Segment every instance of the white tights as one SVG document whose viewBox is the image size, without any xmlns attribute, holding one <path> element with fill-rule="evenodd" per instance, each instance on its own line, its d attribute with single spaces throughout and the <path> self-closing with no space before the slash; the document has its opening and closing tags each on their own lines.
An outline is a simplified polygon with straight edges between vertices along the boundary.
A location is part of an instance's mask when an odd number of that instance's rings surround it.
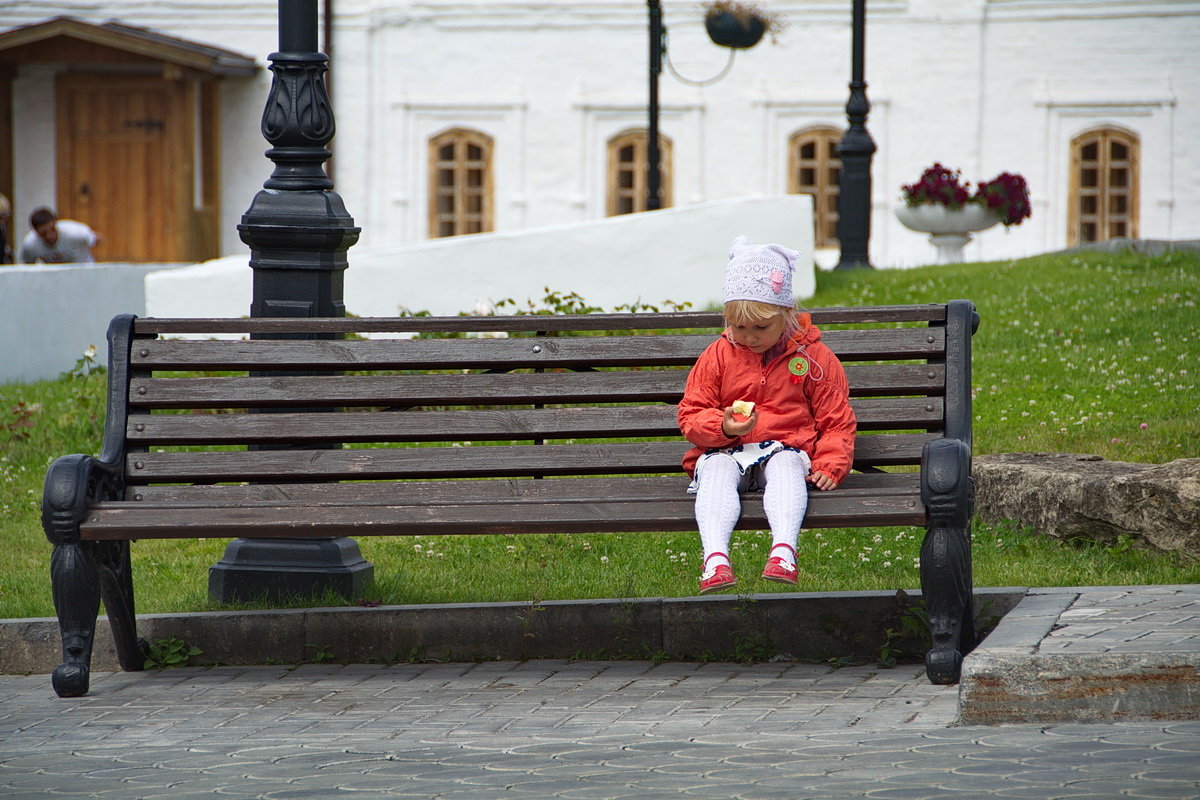
<svg viewBox="0 0 1200 800">
<path fill-rule="evenodd" d="M 733 458 L 718 454 L 706 459 L 696 495 L 695 513 L 704 553 L 704 569 L 709 570 L 721 564 L 729 564 L 728 554 L 731 536 L 741 512 L 739 491 L 749 481 L 750 473 L 743 475 Z M 760 482 L 764 484 L 764 506 L 773 537 L 771 556 L 779 556 L 787 563 L 794 564 L 794 553 L 800 527 L 807 507 L 806 460 L 797 452 L 784 450 L 776 453 L 763 465 L 751 469 L 761 469 Z"/>
</svg>

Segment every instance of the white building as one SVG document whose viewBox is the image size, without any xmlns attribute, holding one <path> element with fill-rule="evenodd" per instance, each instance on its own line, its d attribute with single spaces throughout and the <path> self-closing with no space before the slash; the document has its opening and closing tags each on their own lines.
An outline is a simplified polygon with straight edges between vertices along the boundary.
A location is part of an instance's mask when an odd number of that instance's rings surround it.
<svg viewBox="0 0 1200 800">
<path fill-rule="evenodd" d="M 868 0 L 867 22 L 868 128 L 878 147 L 873 163 L 872 263 L 882 266 L 928 263 L 934 254 L 927 240 L 894 220 L 900 188 L 938 160 L 975 182 L 1008 170 L 1026 176 L 1033 196 L 1033 217 L 1018 228 L 982 232 L 966 251 L 971 260 L 1025 255 L 1108 238 L 1200 239 L 1200 0 Z M 508 231 L 602 218 L 628 199 L 621 182 L 641 180 L 621 157 L 643 158 L 647 112 L 648 6 L 639 0 L 321 0 L 332 38 L 332 93 L 337 119 L 333 166 L 337 189 L 363 232 L 358 247 L 387 247 L 423 241 L 441 232 Z M 9 0 L 0 11 L 0 151 L 0 191 L 13 197 L 15 233 L 23 233 L 32 208 L 50 204 L 127 243 L 109 257 L 130 260 L 192 260 L 244 251 L 235 225 L 271 169 L 258 127 L 270 78 L 265 57 L 276 48 L 276 2 L 262 0 Z M 775 0 L 765 5 L 789 23 L 776 40 L 737 54 L 728 76 L 709 86 L 692 86 L 663 73 L 660 130 L 669 143 L 668 200 L 674 206 L 739 197 L 815 191 L 819 246 L 832 230 L 829 145 L 844 128 L 850 64 L 850 0 Z M 722 70 L 729 52 L 707 40 L 697 0 L 663 0 L 670 63 L 685 77 L 708 78 Z"/>
</svg>

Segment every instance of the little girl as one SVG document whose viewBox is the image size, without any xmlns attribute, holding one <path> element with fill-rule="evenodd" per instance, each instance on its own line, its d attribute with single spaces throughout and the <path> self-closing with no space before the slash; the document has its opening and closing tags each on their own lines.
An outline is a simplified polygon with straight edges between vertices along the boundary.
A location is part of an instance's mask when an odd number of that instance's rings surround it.
<svg viewBox="0 0 1200 800">
<path fill-rule="evenodd" d="M 848 385 L 841 363 L 826 345 L 807 314 L 796 314 L 791 286 L 796 252 L 777 244 L 757 245 L 741 235 L 731 244 L 724 282 L 725 332 L 705 349 L 691 371 L 677 415 L 681 432 L 695 446 L 684 456 L 683 467 L 694 479 L 689 490 L 696 493 L 695 512 L 704 552 L 700 589 L 702 595 L 737 584 L 728 554 L 731 534 L 741 513 L 739 491 L 762 489 L 773 542 L 762 576 L 768 580 L 796 584 L 795 545 L 808 502 L 806 481 L 822 491 L 837 487 L 851 469 L 857 421 L 848 399 Z M 754 403 L 746 415 L 733 409 L 737 401 Z"/>
</svg>

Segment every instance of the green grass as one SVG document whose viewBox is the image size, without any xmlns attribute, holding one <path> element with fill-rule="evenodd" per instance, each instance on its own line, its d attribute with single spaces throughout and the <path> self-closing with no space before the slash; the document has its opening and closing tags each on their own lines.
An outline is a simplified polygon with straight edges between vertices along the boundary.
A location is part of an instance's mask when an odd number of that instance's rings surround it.
<svg viewBox="0 0 1200 800">
<path fill-rule="evenodd" d="M 1200 256 L 1182 254 L 1148 257 L 1125 254 L 1085 254 L 1038 257 L 1021 261 L 882 271 L 821 273 L 812 307 L 974 300 L 982 317 L 974 358 L 976 453 L 1039 451 L 1094 453 L 1115 460 L 1157 463 L 1199 455 L 1195 367 L 1200 358 Z M 389 603 L 414 603 L 691 595 L 699 572 L 699 544 L 694 533 L 596 535 L 362 538 L 359 546 L 376 567 L 376 585 L 365 600 Z M 50 548 L 40 530 L 39 505 L 44 468 L 58 454 L 97 451 L 103 424 L 103 376 L 0 386 L 0 610 L 0 617 L 52 616 L 48 571 Z M 975 525 L 975 581 L 979 586 L 1110 585 L 1200 582 L 1200 565 L 1193 559 L 1139 549 L 1127 543 L 1058 542 L 1006 525 Z M 802 591 L 916 588 L 920 529 L 806 531 L 801 538 Z M 134 569 L 139 612 L 207 610 L 207 568 L 221 557 L 225 541 L 135 542 Z M 757 578 L 769 541 L 761 532 L 738 532 L 732 549 L 743 592 L 787 590 Z"/>
</svg>

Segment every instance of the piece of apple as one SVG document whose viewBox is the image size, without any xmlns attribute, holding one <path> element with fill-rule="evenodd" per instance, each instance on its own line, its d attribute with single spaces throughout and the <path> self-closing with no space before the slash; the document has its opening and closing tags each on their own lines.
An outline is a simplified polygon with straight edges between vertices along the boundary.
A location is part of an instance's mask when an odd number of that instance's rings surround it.
<svg viewBox="0 0 1200 800">
<path fill-rule="evenodd" d="M 752 414 L 755 404 L 749 401 L 739 400 L 732 403 L 732 409 L 733 413 L 742 415 L 748 417 Z"/>
</svg>

